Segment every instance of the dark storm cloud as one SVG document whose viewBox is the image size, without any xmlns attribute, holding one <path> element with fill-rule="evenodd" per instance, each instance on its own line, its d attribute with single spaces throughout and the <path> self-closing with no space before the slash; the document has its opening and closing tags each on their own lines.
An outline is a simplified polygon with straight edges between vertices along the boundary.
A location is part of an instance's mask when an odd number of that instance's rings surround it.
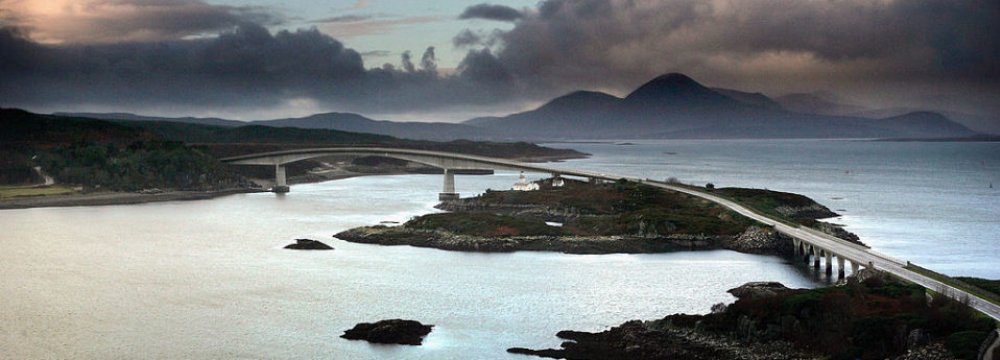
<svg viewBox="0 0 1000 360">
<path fill-rule="evenodd" d="M 469 29 L 464 29 L 452 39 L 453 46 L 457 48 L 467 48 L 481 46 L 492 48 L 500 41 L 500 37 L 505 33 L 497 28 L 489 32 L 481 30 L 473 31 Z"/>
<path fill-rule="evenodd" d="M 943 78 L 982 81 L 984 76 L 995 83 L 1000 75 L 1000 29 L 1000 5 L 994 0 L 949 1 L 939 0 L 874 1 L 869 0 L 819 1 L 783 0 L 764 1 L 684 0 L 671 1 L 595 0 L 549 0 L 540 4 L 537 12 L 529 12 L 516 23 L 514 28 L 501 36 L 504 45 L 496 57 L 518 78 L 557 88 L 598 84 L 610 88 L 623 88 L 665 72 L 676 71 L 694 73 L 700 80 L 739 83 L 741 79 L 768 76 L 785 82 L 791 73 L 825 81 L 866 79 L 876 74 L 879 79 L 902 80 Z M 467 36 L 461 39 L 463 44 L 476 40 Z"/>
<path fill-rule="evenodd" d="M 391 19 L 329 18 L 316 30 L 270 33 L 257 23 L 275 20 L 260 9 L 215 6 L 192 0 L 127 1 L 79 0 L 104 5 L 102 14 L 120 12 L 132 19 L 148 19 L 153 41 L 110 41 L 103 31 L 78 35 L 94 41 L 53 45 L 40 43 L 39 38 L 55 38 L 62 27 L 25 26 L 0 31 L 0 106 L 99 104 L 113 106 L 174 106 L 214 107 L 257 107 L 287 104 L 304 99 L 323 109 L 386 113 L 422 111 L 459 106 L 529 100 L 539 102 L 578 88 L 623 93 L 665 72 L 684 72 L 709 85 L 780 94 L 795 91 L 830 90 L 860 95 L 887 105 L 905 95 L 913 99 L 958 99 L 1000 113 L 1000 36 L 1000 4 L 994 0 L 841 0 L 837 1 L 755 0 L 549 0 L 524 11 L 485 3 L 467 8 L 460 17 L 514 20 L 510 30 L 465 30 L 452 40 L 455 47 L 470 49 L 452 75 L 436 74 L 438 60 L 432 48 L 419 57 L 406 51 L 396 63 L 368 69 L 360 55 L 324 33 L 342 37 L 375 34 L 397 26 L 409 26 L 442 20 L 434 16 Z M 209 13 L 190 22 L 182 15 L 151 19 L 149 14 L 135 15 L 141 3 L 176 14 Z M 209 29 L 228 28 L 220 36 L 191 39 Z M 4 21 L 28 22 L 27 17 L 3 14 Z M 88 22 L 83 27 L 67 23 L 66 30 L 97 26 Z M 140 26 L 113 24 L 130 30 Z"/>
<path fill-rule="evenodd" d="M 200 0 L 46 0 L 48 11 L 40 11 L 34 1 L 14 0 L 0 0 L 0 6 L 4 9 L 2 17 L 3 26 L 30 29 L 32 38 L 44 42 L 91 43 L 139 42 L 174 40 L 189 36 L 230 29 L 238 24 L 249 23 L 276 25 L 285 21 L 282 16 L 266 8 L 250 6 L 234 6 L 212 5 Z"/>
<path fill-rule="evenodd" d="M 459 19 L 481 19 L 510 22 L 515 21 L 524 15 L 516 9 L 502 5 L 494 5 L 485 3 L 481 3 L 467 8 L 460 14 Z"/>
<path fill-rule="evenodd" d="M 483 79 L 473 82 L 458 76 L 438 77 L 434 48 L 428 48 L 419 59 L 418 70 L 407 52 L 403 55 L 403 72 L 392 66 L 366 70 L 360 54 L 317 30 L 281 31 L 273 34 L 259 25 L 244 24 L 215 38 L 144 43 L 51 46 L 39 44 L 27 39 L 24 32 L 9 27 L 0 32 L 0 67 L 0 98 L 5 106 L 49 107 L 94 104 L 125 108 L 149 107 L 252 108 L 284 105 L 305 99 L 325 107 L 359 111 L 400 111 L 437 108 L 442 106 L 494 102 L 494 85 Z M 466 66 L 469 72 L 479 72 L 474 62 Z"/>
</svg>

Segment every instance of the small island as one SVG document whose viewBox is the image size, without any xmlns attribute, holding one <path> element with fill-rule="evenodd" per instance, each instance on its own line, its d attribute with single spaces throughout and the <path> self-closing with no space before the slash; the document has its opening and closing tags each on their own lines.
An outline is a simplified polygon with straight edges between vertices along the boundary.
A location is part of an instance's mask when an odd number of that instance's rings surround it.
<svg viewBox="0 0 1000 360">
<path fill-rule="evenodd" d="M 372 343 L 383 344 L 421 345 L 424 337 L 431 332 L 433 325 L 425 325 L 417 321 L 400 319 L 391 319 L 389 320 L 383 320 L 373 323 L 359 323 L 353 328 L 345 331 L 341 338 L 352 340 L 364 340 Z"/>
<path fill-rule="evenodd" d="M 555 251 L 574 254 L 651 253 L 698 249 L 730 249 L 743 252 L 784 255 L 792 252 L 791 241 L 770 228 L 704 199 L 631 182 L 588 182 L 553 178 L 537 181 L 538 189 L 531 191 L 488 191 L 475 197 L 440 203 L 437 208 L 448 211 L 416 217 L 399 226 L 378 225 L 351 229 L 333 236 L 346 241 L 386 245 L 406 245 L 461 251 L 494 252 L 526 251 Z M 857 241 L 856 237 L 837 226 L 816 220 L 838 215 L 805 196 L 764 190 L 726 188 L 711 190 L 723 195 L 750 199 L 785 220 L 807 223 L 832 234 Z"/>
</svg>

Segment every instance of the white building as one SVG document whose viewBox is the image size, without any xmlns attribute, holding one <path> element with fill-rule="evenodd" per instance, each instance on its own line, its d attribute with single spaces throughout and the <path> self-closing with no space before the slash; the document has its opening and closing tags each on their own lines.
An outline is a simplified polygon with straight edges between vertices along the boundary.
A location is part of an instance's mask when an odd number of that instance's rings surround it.
<svg viewBox="0 0 1000 360">
<path fill-rule="evenodd" d="M 536 183 L 527 181 L 523 171 L 519 175 L 519 180 L 513 185 L 512 190 L 519 191 L 530 191 L 539 190 L 539 185 Z"/>
</svg>

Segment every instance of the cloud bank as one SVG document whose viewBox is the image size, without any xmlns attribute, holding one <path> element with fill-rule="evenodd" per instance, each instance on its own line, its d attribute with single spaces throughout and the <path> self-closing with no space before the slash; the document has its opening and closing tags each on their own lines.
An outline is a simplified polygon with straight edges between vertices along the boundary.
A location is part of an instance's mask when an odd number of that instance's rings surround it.
<svg viewBox="0 0 1000 360">
<path fill-rule="evenodd" d="M 380 31 L 386 27 L 437 21 L 429 18 L 376 19 L 351 15 L 318 20 L 319 29 L 270 32 L 265 26 L 282 22 L 282 17 L 263 8 L 217 6 L 196 0 L 55 0 L 63 8 L 37 7 L 38 1 L 0 0 L 4 27 L 0 34 L 0 95 L 5 105 L 55 109 L 84 105 L 103 105 L 109 108 L 176 107 L 189 114 L 191 108 L 258 108 L 308 104 L 316 109 L 386 114 L 434 113 L 459 108 L 536 103 L 576 89 L 603 90 L 621 94 L 665 72 L 684 72 L 707 84 L 776 94 L 799 91 L 833 90 L 887 106 L 909 102 L 934 107 L 947 106 L 982 113 L 1000 113 L 1000 26 L 1000 2 L 993 0 L 843 0 L 837 1 L 755 0 L 546 0 L 533 9 L 519 10 L 500 5 L 480 4 L 466 8 L 458 18 L 509 21 L 508 29 L 457 31 L 452 44 L 468 51 L 453 73 L 439 75 L 434 48 L 413 44 L 423 54 L 404 52 L 396 64 L 365 64 L 360 54 L 329 35 L 345 37 Z"/>
</svg>

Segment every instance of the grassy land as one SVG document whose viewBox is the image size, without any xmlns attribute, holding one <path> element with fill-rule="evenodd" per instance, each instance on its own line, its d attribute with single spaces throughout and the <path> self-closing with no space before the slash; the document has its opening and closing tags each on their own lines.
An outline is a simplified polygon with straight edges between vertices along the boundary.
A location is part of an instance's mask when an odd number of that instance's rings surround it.
<svg viewBox="0 0 1000 360">
<path fill-rule="evenodd" d="M 57 185 L 52 186 L 40 187 L 10 186 L 0 186 L 0 199 L 4 199 L 18 197 L 41 196 L 46 196 L 72 194 L 76 192 L 73 188 Z"/>
<path fill-rule="evenodd" d="M 585 236 L 628 235 L 653 236 L 678 234 L 689 235 L 738 235 L 755 222 L 721 206 L 689 195 L 662 190 L 646 185 L 622 182 L 607 184 L 589 184 L 577 181 L 567 181 L 564 187 L 552 187 L 545 183 L 540 190 L 527 192 L 515 191 L 489 191 L 475 198 L 461 200 L 457 206 L 462 210 L 458 213 L 469 218 L 462 219 L 446 215 L 436 215 L 417 219 L 406 226 L 422 228 L 445 228 L 457 233 L 473 235 L 552 235 L 556 233 Z M 551 212 L 576 215 L 568 217 L 561 228 L 547 227 L 536 214 Z M 518 215 L 525 210 L 530 215 Z M 504 216 L 492 215 L 500 211 Z"/>
<path fill-rule="evenodd" d="M 996 290 L 996 286 L 1000 283 L 1000 281 L 974 278 L 965 278 L 959 279 L 950 277 L 946 275 L 910 263 L 906 268 L 907 269 L 931 278 L 969 293 L 986 300 L 996 305 L 1000 305 L 1000 295 L 990 290 Z M 982 288 L 976 285 L 983 285 L 989 288 L 989 290 Z M 966 282 L 965 279 L 970 279 L 972 283 Z"/>
</svg>

